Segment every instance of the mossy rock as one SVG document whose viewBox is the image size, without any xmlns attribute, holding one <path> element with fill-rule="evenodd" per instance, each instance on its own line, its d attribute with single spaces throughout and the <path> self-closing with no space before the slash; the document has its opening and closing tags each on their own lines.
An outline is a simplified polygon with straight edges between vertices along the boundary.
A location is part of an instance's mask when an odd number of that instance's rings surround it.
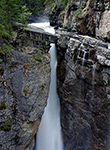
<svg viewBox="0 0 110 150">
<path fill-rule="evenodd" d="M 40 48 L 38 48 L 38 51 L 35 57 L 36 60 L 38 61 L 42 61 L 43 57 L 43 56 L 42 52 Z"/>
<path fill-rule="evenodd" d="M 28 89 L 24 89 L 23 92 L 24 92 L 24 96 L 28 96 L 29 87 Z"/>
<path fill-rule="evenodd" d="M 13 124 L 9 122 L 5 124 L 0 127 L 0 130 L 7 131 L 9 131 L 11 129 L 12 125 Z"/>
<path fill-rule="evenodd" d="M 46 86 L 46 84 L 44 83 L 41 85 L 42 89 L 43 91 Z"/>
<path fill-rule="evenodd" d="M 28 69 L 29 68 L 29 64 L 27 63 L 24 64 L 24 69 Z"/>
<path fill-rule="evenodd" d="M 0 68 L 0 75 L 2 76 L 4 74 L 4 70 L 1 66 Z"/>
<path fill-rule="evenodd" d="M 6 109 L 6 104 L 5 106 L 6 101 L 3 101 L 0 105 L 0 110 L 5 109 Z"/>
</svg>

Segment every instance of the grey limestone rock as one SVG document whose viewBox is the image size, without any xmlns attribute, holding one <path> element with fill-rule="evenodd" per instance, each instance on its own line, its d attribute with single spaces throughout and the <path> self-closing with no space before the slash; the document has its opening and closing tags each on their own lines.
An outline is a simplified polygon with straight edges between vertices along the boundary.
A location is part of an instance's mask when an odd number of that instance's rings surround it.
<svg viewBox="0 0 110 150">
<path fill-rule="evenodd" d="M 31 53 L 24 51 L 22 52 L 14 50 L 10 50 L 10 53 L 4 54 L 4 56 L 1 56 L 0 67 L 0 122 L 0 150 L 30 150 L 34 149 L 35 141 L 35 136 L 37 132 L 40 121 L 46 105 L 48 96 L 50 79 L 50 55 L 47 53 L 41 55 L 42 59 L 38 60 L 36 56 L 37 56 L 38 49 L 34 47 L 33 52 L 30 46 L 27 48 L 31 51 L 32 51 Z"/>
<path fill-rule="evenodd" d="M 71 37 L 68 43 L 68 47 L 64 52 L 61 46 L 58 41 L 58 49 L 59 47 L 58 55 L 60 61 L 58 61 L 58 72 L 57 70 L 58 78 L 58 91 L 60 99 L 61 109 L 61 121 L 65 150 L 109 150 L 109 135 L 108 133 L 110 129 L 109 121 L 110 115 L 110 76 L 110 68 L 109 64 L 110 60 L 110 50 L 105 47 L 106 43 L 91 37 L 83 36 L 79 35 Z M 62 71 L 59 71 L 59 68 L 62 68 Z M 99 47 L 99 43 L 101 43 Z M 59 39 L 60 41 L 60 36 Z"/>
</svg>

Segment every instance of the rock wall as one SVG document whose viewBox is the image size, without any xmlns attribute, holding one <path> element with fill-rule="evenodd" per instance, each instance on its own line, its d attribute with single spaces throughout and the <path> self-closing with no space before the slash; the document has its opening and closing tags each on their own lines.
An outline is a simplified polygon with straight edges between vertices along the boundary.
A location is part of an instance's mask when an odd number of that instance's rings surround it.
<svg viewBox="0 0 110 150">
<path fill-rule="evenodd" d="M 58 72 L 57 70 L 58 76 L 58 92 L 60 97 L 61 105 L 61 121 L 65 150 L 109 150 L 110 148 L 109 141 L 110 143 L 110 51 L 108 48 L 108 44 L 94 38 L 78 35 L 68 34 L 68 40 L 66 33 L 63 32 L 60 36 L 58 42 Z M 62 43 L 66 43 L 65 45 Z"/>
<path fill-rule="evenodd" d="M 54 20 L 54 25 L 57 25 L 71 31 L 77 32 L 81 34 L 91 35 L 96 37 L 107 41 L 110 42 L 110 1 L 108 0 L 75 0 L 71 2 L 64 8 L 60 9 L 59 9 L 57 8 L 61 7 L 60 5 L 56 4 L 56 7 L 54 7 L 51 14 L 50 13 L 51 18 L 50 16 L 51 25 Z M 59 10 L 57 12 L 57 9 Z M 56 19 L 53 19 L 54 18 Z"/>
<path fill-rule="evenodd" d="M 38 129 L 39 124 L 46 105 L 48 96 L 50 79 L 50 56 L 49 54 L 44 52 L 43 49 L 39 49 L 34 47 L 33 48 L 31 44 L 30 45 L 22 47 L 22 49 L 17 50 L 15 49 L 11 50 L 7 53 L 2 53 L 0 50 L 0 150 L 33 150 L 35 145 L 35 135 Z"/>
<path fill-rule="evenodd" d="M 39 48 L 37 47 L 44 48 L 42 49 L 46 52 L 49 51 L 50 47 L 50 43 L 55 43 L 57 39 L 58 38 L 54 35 L 44 31 L 44 30 L 37 27 L 31 26 L 33 25 L 28 25 L 28 28 L 24 28 L 19 30 L 16 38 L 14 42 L 14 47 L 15 45 L 17 50 L 22 50 L 23 52 L 23 49 L 30 47 L 37 48 L 35 47 Z"/>
</svg>

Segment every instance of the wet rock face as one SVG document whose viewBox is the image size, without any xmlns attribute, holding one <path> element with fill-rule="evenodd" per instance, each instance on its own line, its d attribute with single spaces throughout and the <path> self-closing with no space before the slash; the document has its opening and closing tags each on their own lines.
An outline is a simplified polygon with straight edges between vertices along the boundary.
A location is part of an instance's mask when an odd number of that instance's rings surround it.
<svg viewBox="0 0 110 150">
<path fill-rule="evenodd" d="M 62 80 L 59 78 L 60 76 L 59 68 L 61 67 L 61 63 L 58 63 L 58 92 L 60 97 L 61 107 L 61 123 L 62 127 L 65 150 L 108 150 L 110 149 L 109 144 L 109 134 L 110 126 L 109 122 L 110 114 L 110 68 L 109 64 L 110 58 L 110 50 L 108 50 L 106 44 L 96 39 L 85 36 L 74 36 L 74 38 L 70 38 L 67 49 L 64 55 L 63 60 L 63 73 L 64 79 Z M 61 54 L 59 52 L 59 57 L 62 58 Z"/>
<path fill-rule="evenodd" d="M 39 123 L 45 107 L 48 95 L 49 86 L 50 78 L 50 57 L 48 53 L 42 54 L 41 53 L 38 49 L 30 47 L 26 47 L 22 52 L 20 51 L 12 50 L 11 49 L 9 54 L 0 54 L 0 138 L 0 150 L 31 150 L 34 148 L 35 142 L 35 135 L 38 129 Z"/>
</svg>

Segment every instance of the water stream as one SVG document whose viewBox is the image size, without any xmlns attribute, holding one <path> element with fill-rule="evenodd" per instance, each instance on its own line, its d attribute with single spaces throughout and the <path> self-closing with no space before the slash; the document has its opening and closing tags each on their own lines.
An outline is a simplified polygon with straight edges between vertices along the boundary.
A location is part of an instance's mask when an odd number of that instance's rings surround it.
<svg viewBox="0 0 110 150">
<path fill-rule="evenodd" d="M 94 86 L 95 74 L 96 66 L 94 62 L 93 61 L 92 72 L 92 85 L 93 97 L 94 95 Z"/>
<path fill-rule="evenodd" d="M 40 125 L 37 133 L 36 142 L 36 146 L 35 150 L 63 150 L 63 145 L 61 132 L 60 117 L 60 107 L 59 98 L 57 92 L 56 70 L 57 64 L 57 57 L 56 48 L 55 44 L 51 44 L 51 47 L 49 52 L 51 56 L 51 78 L 50 89 L 48 99 L 47 101 L 47 105 L 44 111 Z M 46 22 L 42 23 L 33 23 L 32 25 L 39 27 L 41 27 L 46 31 L 52 33 L 54 33 L 54 30 L 51 26 L 50 28 L 49 22 Z"/>
<path fill-rule="evenodd" d="M 108 43 L 108 48 L 110 51 L 110 43 Z"/>
<path fill-rule="evenodd" d="M 82 61 L 82 66 L 84 66 L 85 57 L 86 53 L 84 50 L 83 53 L 84 51 Z"/>
</svg>

